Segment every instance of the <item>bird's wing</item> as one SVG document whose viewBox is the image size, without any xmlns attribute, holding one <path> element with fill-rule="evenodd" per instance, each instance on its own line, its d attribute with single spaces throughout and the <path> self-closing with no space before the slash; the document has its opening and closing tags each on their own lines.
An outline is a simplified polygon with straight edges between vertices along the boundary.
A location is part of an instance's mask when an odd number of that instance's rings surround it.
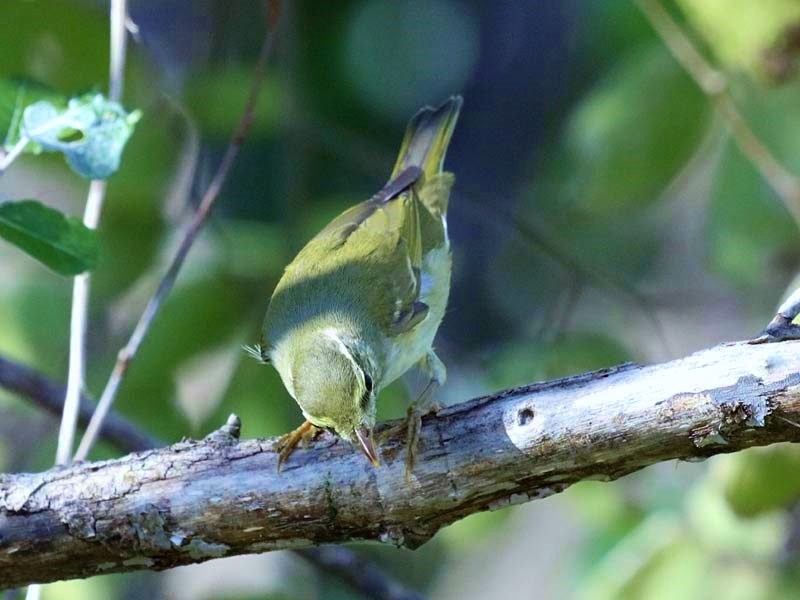
<svg viewBox="0 0 800 600">
<path fill-rule="evenodd" d="M 325 246 L 342 261 L 365 261 L 374 285 L 385 287 L 386 310 L 387 328 L 395 333 L 407 332 L 424 319 L 429 307 L 419 300 L 423 251 L 420 216 L 420 199 L 416 184 L 423 172 L 417 167 L 408 167 L 389 182 L 370 199 L 347 210 L 337 217 L 312 240 L 312 244 Z M 390 279 L 385 276 L 387 272 L 393 273 Z"/>
<path fill-rule="evenodd" d="M 422 175 L 422 170 L 417 167 L 409 167 L 388 182 L 371 198 L 346 210 L 333 220 L 315 236 L 314 240 L 324 240 L 341 245 L 360 227 L 379 210 L 391 205 L 392 201 L 413 185 Z"/>
</svg>

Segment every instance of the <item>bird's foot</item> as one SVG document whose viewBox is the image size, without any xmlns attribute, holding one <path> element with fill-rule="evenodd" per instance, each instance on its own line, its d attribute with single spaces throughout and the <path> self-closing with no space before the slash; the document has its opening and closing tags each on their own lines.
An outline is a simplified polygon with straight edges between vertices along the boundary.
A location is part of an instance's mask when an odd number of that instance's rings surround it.
<svg viewBox="0 0 800 600">
<path fill-rule="evenodd" d="M 429 394 L 425 393 L 416 401 L 411 404 L 407 410 L 407 415 L 403 422 L 389 429 L 381 435 L 382 440 L 401 433 L 405 430 L 406 444 L 405 470 L 404 475 L 406 483 L 408 483 L 416 460 L 422 421 L 423 417 L 429 414 L 438 412 L 443 406 L 430 398 Z"/>
<path fill-rule="evenodd" d="M 414 469 L 414 463 L 417 459 L 417 450 L 419 446 L 419 433 L 422 426 L 422 417 L 429 414 L 438 412 L 443 407 L 436 403 L 432 403 L 424 409 L 420 409 L 415 403 L 408 407 L 408 413 L 406 417 L 406 467 L 404 475 L 407 484 Z"/>
<path fill-rule="evenodd" d="M 294 451 L 299 443 L 306 448 L 322 430 L 306 420 L 304 423 L 292 431 L 281 436 L 274 445 L 274 449 L 279 453 L 277 467 L 279 473 L 283 464 Z"/>
<path fill-rule="evenodd" d="M 420 362 L 421 370 L 428 375 L 429 379 L 428 383 L 416 401 L 409 406 L 404 426 L 406 427 L 406 438 L 405 481 L 409 482 L 416 458 L 422 419 L 425 415 L 438 412 L 443 406 L 433 398 L 433 390 L 442 386 L 446 379 L 446 367 L 435 353 L 432 348 Z"/>
<path fill-rule="evenodd" d="M 432 398 L 434 387 L 440 387 L 444 384 L 446 377 L 446 367 L 431 349 L 419 363 L 420 368 L 430 379 L 420 396 L 409 406 L 406 417 L 400 424 L 389 428 L 380 434 L 378 444 L 383 446 L 385 441 L 396 436 L 405 431 L 406 437 L 405 482 L 409 482 L 416 458 L 418 449 L 422 418 L 429 414 L 438 412 L 444 406 Z"/>
</svg>

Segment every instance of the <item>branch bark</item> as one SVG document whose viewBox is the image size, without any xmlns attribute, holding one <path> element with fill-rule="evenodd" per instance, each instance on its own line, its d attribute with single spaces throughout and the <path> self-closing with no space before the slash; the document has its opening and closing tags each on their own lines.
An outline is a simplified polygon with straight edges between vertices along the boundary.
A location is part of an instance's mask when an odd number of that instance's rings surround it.
<svg viewBox="0 0 800 600">
<path fill-rule="evenodd" d="M 137 453 L 115 460 L 58 467 L 42 473 L 0 475 L 0 588 L 138 569 L 164 569 L 217 557 L 356 540 L 373 540 L 414 548 L 428 540 L 441 528 L 471 513 L 496 509 L 561 492 L 571 484 L 586 479 L 612 480 L 654 463 L 672 459 L 694 460 L 749 447 L 800 439 L 800 341 L 759 345 L 725 344 L 667 363 L 645 367 L 628 365 L 551 382 L 529 385 L 452 406 L 423 419 L 418 459 L 409 482 L 404 480 L 404 434 L 392 435 L 381 444 L 382 467 L 373 469 L 353 447 L 327 436 L 293 454 L 279 475 L 271 440 L 238 441 L 234 422 L 201 441 L 185 441 L 163 449 Z M 392 422 L 378 430 L 388 432 Z"/>
</svg>

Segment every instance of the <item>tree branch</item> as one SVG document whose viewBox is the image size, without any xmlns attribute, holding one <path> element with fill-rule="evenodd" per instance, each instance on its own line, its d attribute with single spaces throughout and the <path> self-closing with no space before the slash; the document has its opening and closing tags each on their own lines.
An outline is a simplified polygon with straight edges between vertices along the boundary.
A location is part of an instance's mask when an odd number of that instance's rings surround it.
<svg viewBox="0 0 800 600">
<path fill-rule="evenodd" d="M 414 548 L 431 538 L 439 529 L 467 515 L 548 496 L 584 479 L 612 480 L 652 464 L 671 459 L 693 460 L 775 442 L 800 440 L 800 341 L 761 345 L 731 344 L 718 346 L 669 363 L 644 367 L 631 365 L 505 391 L 450 407 L 423 419 L 418 460 L 409 482 L 404 482 L 404 434 L 398 433 L 381 443 L 382 467 L 375 470 L 348 444 L 324 436 L 309 449 L 295 451 L 280 474 L 270 440 L 237 441 L 234 421 L 202 441 L 185 441 L 163 449 L 134 454 L 115 460 L 60 467 L 38 474 L 0 475 L 0 587 L 139 569 L 163 569 L 217 557 L 354 540 L 373 540 Z M 379 435 L 393 425 L 388 423 L 379 428 Z"/>
</svg>

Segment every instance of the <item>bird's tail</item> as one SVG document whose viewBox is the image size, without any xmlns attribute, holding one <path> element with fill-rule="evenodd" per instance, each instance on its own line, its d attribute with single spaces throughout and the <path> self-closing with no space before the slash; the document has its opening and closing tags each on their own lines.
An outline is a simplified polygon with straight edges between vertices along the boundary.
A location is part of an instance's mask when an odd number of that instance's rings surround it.
<svg viewBox="0 0 800 600">
<path fill-rule="evenodd" d="M 462 96 L 452 96 L 437 108 L 425 107 L 415 114 L 409 122 L 392 175 L 392 179 L 408 167 L 415 166 L 421 167 L 427 179 L 441 172 L 444 159 L 463 101 Z"/>
</svg>

